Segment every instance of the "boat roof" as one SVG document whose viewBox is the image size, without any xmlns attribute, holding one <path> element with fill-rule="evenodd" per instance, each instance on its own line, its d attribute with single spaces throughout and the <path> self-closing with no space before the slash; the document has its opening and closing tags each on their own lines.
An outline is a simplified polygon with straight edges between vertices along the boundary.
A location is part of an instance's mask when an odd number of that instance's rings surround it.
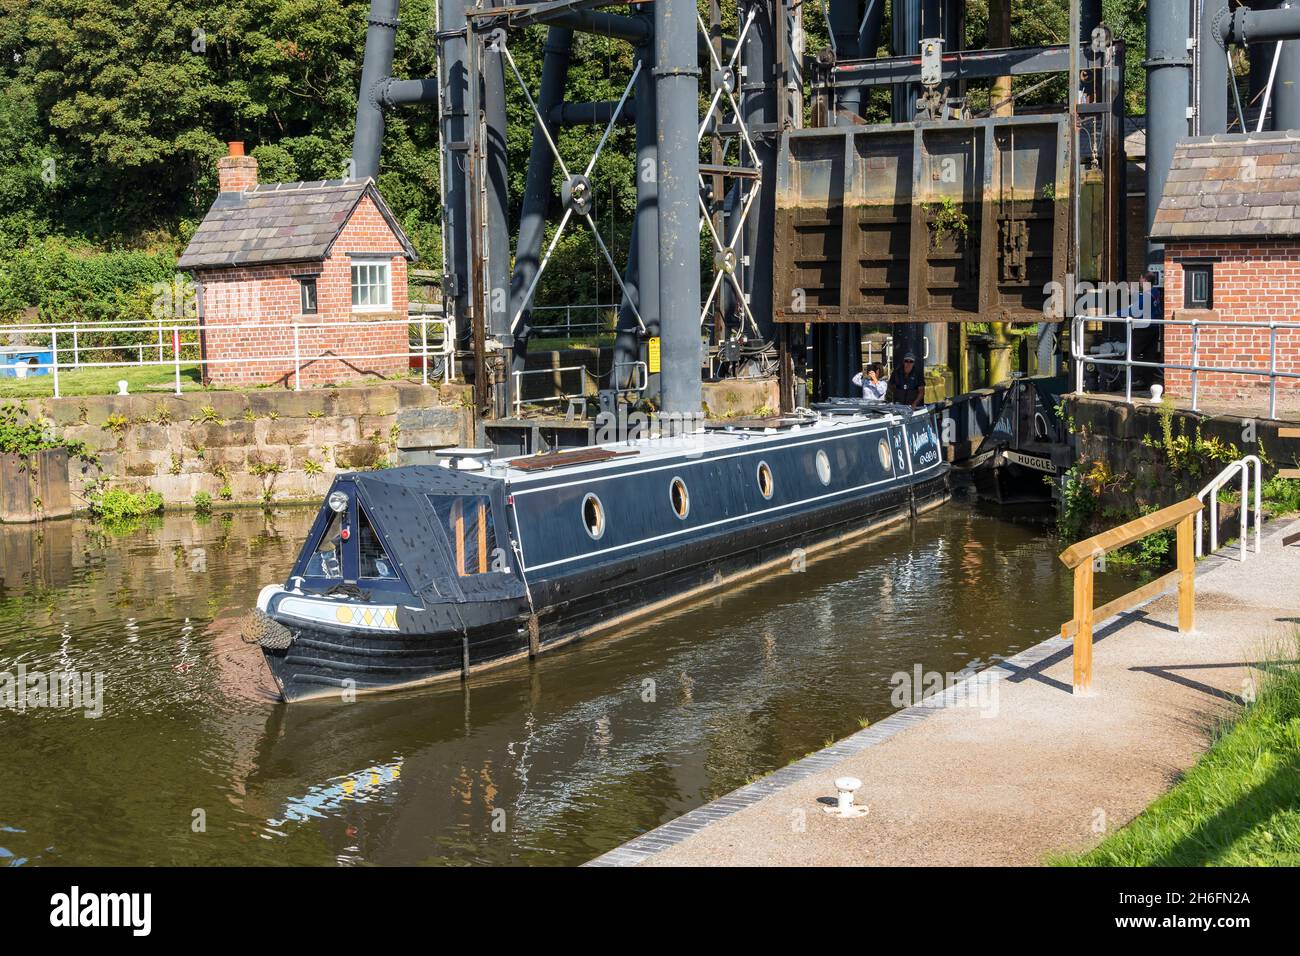
<svg viewBox="0 0 1300 956">
<path fill-rule="evenodd" d="M 895 405 L 855 403 L 850 400 L 844 404 L 837 403 L 833 411 L 820 411 L 815 415 L 786 416 L 779 419 L 744 419 L 712 423 L 703 430 L 682 436 L 639 438 L 559 452 L 544 452 L 529 456 L 493 459 L 469 473 L 507 482 L 512 488 L 544 480 L 561 469 L 566 476 L 601 473 L 635 464 L 639 466 L 651 466 L 688 455 L 695 456 L 747 446 L 782 443 L 794 435 L 826 434 L 865 424 L 884 424 L 912 417 L 912 409 Z M 917 410 L 916 415 L 928 414 L 923 410 Z"/>
</svg>

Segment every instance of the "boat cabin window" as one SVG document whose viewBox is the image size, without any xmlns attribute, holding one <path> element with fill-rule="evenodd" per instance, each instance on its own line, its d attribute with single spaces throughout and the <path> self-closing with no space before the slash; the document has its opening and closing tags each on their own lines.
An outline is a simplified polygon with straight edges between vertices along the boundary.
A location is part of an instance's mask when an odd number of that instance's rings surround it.
<svg viewBox="0 0 1300 956">
<path fill-rule="evenodd" d="M 305 575 L 339 579 L 343 578 L 342 563 L 342 555 L 344 518 L 342 514 L 335 513 L 318 541 L 305 569 Z"/>
<path fill-rule="evenodd" d="M 508 569 L 499 560 L 490 497 L 475 495 L 428 495 L 429 499 L 438 515 L 451 545 L 458 574 L 464 576 Z"/>
<path fill-rule="evenodd" d="M 394 564 L 387 554 L 379 537 L 364 510 L 358 508 L 359 528 L 358 544 L 359 548 L 359 577 L 367 579 L 397 580 L 398 576 Z"/>
</svg>

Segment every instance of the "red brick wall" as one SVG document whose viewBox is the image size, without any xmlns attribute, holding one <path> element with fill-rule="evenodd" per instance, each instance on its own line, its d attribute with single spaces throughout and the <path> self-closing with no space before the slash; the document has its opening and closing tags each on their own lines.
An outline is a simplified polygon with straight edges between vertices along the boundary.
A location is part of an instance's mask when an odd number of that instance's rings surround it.
<svg viewBox="0 0 1300 956">
<path fill-rule="evenodd" d="M 217 163 L 220 192 L 241 192 L 254 188 L 258 182 L 258 163 L 254 157 L 243 155 L 228 155 L 220 158 Z"/>
<path fill-rule="evenodd" d="M 261 329 L 223 327 L 299 322 L 300 379 L 303 385 L 338 383 L 369 377 L 401 375 L 408 369 L 407 264 L 401 245 L 369 197 L 364 197 L 334 244 L 330 258 L 319 262 L 195 270 L 202 290 L 206 380 L 215 385 L 294 384 L 294 336 L 291 326 Z M 380 312 L 351 310 L 351 254 L 386 255 L 390 263 L 391 308 Z M 301 316 L 298 276 L 317 273 L 318 313 Z M 342 322 L 394 322 L 365 329 L 356 325 L 339 328 L 310 328 L 302 326 Z"/>
<path fill-rule="evenodd" d="M 1168 242 L 1165 253 L 1165 318 L 1253 322 L 1300 322 L 1300 242 L 1207 240 L 1199 242 Z M 1217 327 L 1198 329 L 1197 363 L 1230 368 L 1268 368 L 1270 354 L 1269 329 Z M 1202 371 L 1198 375 L 1198 396 L 1203 399 L 1267 401 L 1268 377 Z M 1213 267 L 1213 310 L 1183 310 L 1184 272 L 1178 258 L 1214 258 Z M 1277 330 L 1277 369 L 1300 373 L 1300 329 Z M 1165 329 L 1165 362 L 1191 364 L 1191 328 L 1172 326 Z M 1166 370 L 1165 389 L 1171 395 L 1189 397 L 1192 389 L 1189 372 Z M 1278 379 L 1278 390 L 1300 388 L 1300 379 Z"/>
</svg>

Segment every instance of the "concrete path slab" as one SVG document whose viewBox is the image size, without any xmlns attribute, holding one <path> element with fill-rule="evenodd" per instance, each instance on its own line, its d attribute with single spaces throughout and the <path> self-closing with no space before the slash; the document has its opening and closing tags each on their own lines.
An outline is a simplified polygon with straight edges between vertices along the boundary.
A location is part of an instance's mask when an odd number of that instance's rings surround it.
<svg viewBox="0 0 1300 956">
<path fill-rule="evenodd" d="M 1129 821 L 1172 784 L 1208 748 L 1215 723 L 1230 712 L 1258 675 L 1251 663 L 1276 657 L 1300 626 L 1300 546 L 1281 548 L 1280 537 L 1300 528 L 1294 520 L 1265 529 L 1263 553 L 1239 562 L 1233 547 L 1199 565 L 1196 583 L 1196 632 L 1178 634 L 1176 595 L 1170 591 L 1137 610 L 1108 620 L 1097 627 L 1092 697 L 1078 698 L 1071 694 L 1071 644 L 1056 637 L 927 700 L 649 833 L 591 862 L 600 865 L 1033 865 L 1052 853 L 1086 849 Z M 835 794 L 834 779 L 855 776 L 865 783 L 855 802 L 868 804 L 868 815 L 846 820 L 823 811 Z"/>
</svg>

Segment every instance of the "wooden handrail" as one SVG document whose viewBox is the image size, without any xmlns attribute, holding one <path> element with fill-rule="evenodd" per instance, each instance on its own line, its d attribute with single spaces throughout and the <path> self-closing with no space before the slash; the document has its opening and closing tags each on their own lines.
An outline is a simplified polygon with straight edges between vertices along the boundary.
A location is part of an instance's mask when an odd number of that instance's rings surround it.
<svg viewBox="0 0 1300 956">
<path fill-rule="evenodd" d="M 1084 561 L 1135 542 L 1153 533 L 1173 527 L 1188 516 L 1194 516 L 1204 506 L 1197 498 L 1193 497 L 1135 519 L 1072 545 L 1060 554 L 1060 560 L 1069 568 L 1075 568 Z"/>
<path fill-rule="evenodd" d="M 1194 626 L 1194 581 L 1193 520 L 1204 504 L 1193 497 L 1074 544 L 1060 554 L 1060 560 L 1074 571 L 1073 618 L 1062 627 L 1061 634 L 1064 639 L 1073 638 L 1073 690 L 1076 695 L 1088 695 L 1091 690 L 1092 666 L 1092 634 L 1094 621 L 1125 610 L 1158 594 L 1170 585 L 1177 583 L 1179 596 L 1178 624 L 1180 633 L 1190 632 Z M 1171 527 L 1177 527 L 1177 569 L 1098 608 L 1093 607 L 1095 559 L 1107 552 L 1132 543 Z"/>
</svg>

